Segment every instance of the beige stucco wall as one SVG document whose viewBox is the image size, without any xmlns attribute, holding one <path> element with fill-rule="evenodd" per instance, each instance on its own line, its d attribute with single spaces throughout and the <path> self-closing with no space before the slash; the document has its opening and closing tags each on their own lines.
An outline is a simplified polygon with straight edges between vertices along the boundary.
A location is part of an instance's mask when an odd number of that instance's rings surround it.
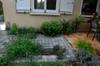
<svg viewBox="0 0 100 66">
<path fill-rule="evenodd" d="M 82 0 L 75 0 L 74 9 L 73 14 L 71 15 L 67 15 L 53 16 L 34 16 L 29 14 L 21 13 L 16 13 L 15 4 L 15 0 L 1 0 L 3 3 L 4 14 L 5 18 L 5 22 L 15 23 L 20 26 L 29 26 L 27 27 L 31 26 L 38 27 L 44 22 L 49 20 L 53 20 L 66 19 L 66 20 L 71 19 L 76 16 L 79 15 L 80 15 L 80 11 L 81 5 Z"/>
</svg>

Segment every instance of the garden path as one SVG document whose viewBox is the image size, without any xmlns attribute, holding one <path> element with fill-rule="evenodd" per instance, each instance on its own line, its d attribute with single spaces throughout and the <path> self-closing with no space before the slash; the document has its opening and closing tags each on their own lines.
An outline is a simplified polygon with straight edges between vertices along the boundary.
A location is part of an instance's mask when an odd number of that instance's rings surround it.
<svg viewBox="0 0 100 66">
<path fill-rule="evenodd" d="M 8 38 L 6 31 L 0 30 L 0 58 L 4 53 L 4 48 L 6 47 L 4 47 L 7 41 L 8 42 L 9 41 Z"/>
</svg>

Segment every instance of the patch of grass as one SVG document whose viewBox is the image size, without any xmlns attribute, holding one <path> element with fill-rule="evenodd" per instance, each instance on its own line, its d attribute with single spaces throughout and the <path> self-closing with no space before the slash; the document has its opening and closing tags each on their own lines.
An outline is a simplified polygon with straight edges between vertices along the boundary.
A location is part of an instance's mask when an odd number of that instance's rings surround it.
<svg viewBox="0 0 100 66">
<path fill-rule="evenodd" d="M 88 52 L 95 54 L 95 52 L 94 48 L 91 46 L 92 45 L 84 40 L 80 40 L 76 43 L 78 44 L 76 44 L 78 49 L 83 49 Z"/>
</svg>

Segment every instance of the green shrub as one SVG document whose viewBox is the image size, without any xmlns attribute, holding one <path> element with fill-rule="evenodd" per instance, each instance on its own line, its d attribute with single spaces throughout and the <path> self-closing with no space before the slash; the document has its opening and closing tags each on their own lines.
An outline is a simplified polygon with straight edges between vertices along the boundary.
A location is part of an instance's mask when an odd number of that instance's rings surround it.
<svg viewBox="0 0 100 66">
<path fill-rule="evenodd" d="M 55 36 L 59 34 L 60 33 L 61 33 L 62 28 L 62 24 L 60 22 L 56 21 L 47 21 L 49 22 L 44 22 L 41 27 L 41 29 L 43 33 L 44 34 L 48 36 Z"/>
<path fill-rule="evenodd" d="M 16 35 L 18 32 L 18 28 L 16 24 L 17 23 L 13 23 L 10 29 L 10 33 Z"/>
<path fill-rule="evenodd" d="M 17 36 L 20 37 L 32 39 L 36 37 L 36 29 L 32 27 L 28 28 L 27 28 L 23 27 L 25 28 L 20 28 L 19 27 Z"/>
<path fill-rule="evenodd" d="M 57 45 L 53 47 L 53 53 L 58 56 L 59 59 L 62 59 L 64 55 L 64 54 L 66 51 L 66 49 L 61 47 L 62 46 Z"/>
<path fill-rule="evenodd" d="M 29 40 L 25 39 L 20 39 L 20 38 L 16 40 L 11 42 L 11 44 L 10 42 L 6 48 L 6 55 L 8 60 L 12 59 L 11 60 L 18 58 L 16 57 L 30 57 L 32 55 L 40 54 L 42 50 L 42 46 L 34 42 L 33 43 Z"/>
<path fill-rule="evenodd" d="M 63 20 L 62 23 L 63 27 L 62 32 L 65 34 L 71 34 L 73 32 L 72 25 L 70 21 Z"/>
<path fill-rule="evenodd" d="M 100 14 L 99 14 L 95 17 L 98 19 L 100 19 Z"/>
<path fill-rule="evenodd" d="M 94 54 L 95 52 L 94 48 L 92 47 L 90 43 L 89 43 L 84 40 L 79 40 L 77 43 L 77 48 L 80 49 L 84 49 L 86 51 Z"/>
<path fill-rule="evenodd" d="M 36 38 L 36 33 L 29 33 L 25 34 L 18 34 L 17 37 L 26 38 L 27 39 L 31 39 Z"/>
<path fill-rule="evenodd" d="M 36 29 L 32 27 L 27 28 L 23 27 L 24 28 L 19 28 L 18 31 L 19 34 L 24 34 L 31 33 L 35 33 L 36 31 Z"/>
<path fill-rule="evenodd" d="M 2 57 L 0 57 L 0 66 L 8 66 L 8 63 L 6 59 Z"/>
</svg>

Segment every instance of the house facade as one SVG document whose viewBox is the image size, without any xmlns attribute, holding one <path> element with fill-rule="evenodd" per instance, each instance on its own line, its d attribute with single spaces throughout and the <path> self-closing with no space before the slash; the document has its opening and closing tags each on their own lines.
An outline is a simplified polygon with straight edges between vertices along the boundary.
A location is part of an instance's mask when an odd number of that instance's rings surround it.
<svg viewBox="0 0 100 66">
<path fill-rule="evenodd" d="M 1 0 L 1 1 L 3 4 L 4 16 L 6 24 L 8 22 L 12 24 L 12 23 L 16 23 L 18 25 L 22 27 L 25 26 L 29 27 L 30 26 L 39 27 L 43 22 L 51 20 L 55 20 L 64 19 L 68 20 L 80 15 L 83 15 L 85 17 L 91 17 L 92 14 L 97 11 L 98 12 L 100 12 L 100 0 Z"/>
</svg>

